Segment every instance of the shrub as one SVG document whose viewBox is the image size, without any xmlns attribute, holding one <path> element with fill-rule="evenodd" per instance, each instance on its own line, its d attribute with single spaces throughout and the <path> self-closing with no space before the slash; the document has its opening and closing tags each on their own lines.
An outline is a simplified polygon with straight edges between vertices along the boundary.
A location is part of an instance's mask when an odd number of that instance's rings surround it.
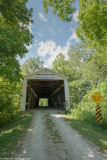
<svg viewBox="0 0 107 160">
<path fill-rule="evenodd" d="M 14 118 L 14 116 L 18 113 L 20 109 L 20 105 L 21 91 L 21 84 L 19 83 L 12 83 L 8 80 L 0 78 L 0 127 L 4 125 L 12 118 Z"/>
<path fill-rule="evenodd" d="M 102 121 L 103 127 L 103 128 L 107 128 L 107 103 L 106 105 L 107 99 L 107 95 L 106 82 L 103 82 L 99 83 L 99 84 L 97 88 L 94 87 L 89 91 L 87 93 L 83 98 L 81 102 L 78 104 L 77 105 L 74 109 L 71 109 L 72 115 L 73 117 L 84 121 L 88 123 L 90 123 L 96 126 L 98 124 L 96 120 L 96 106 L 97 106 L 95 102 L 93 101 L 92 101 L 91 97 L 95 92 L 99 92 L 104 99 L 99 105 L 101 107 L 102 113 L 103 123 Z"/>
</svg>

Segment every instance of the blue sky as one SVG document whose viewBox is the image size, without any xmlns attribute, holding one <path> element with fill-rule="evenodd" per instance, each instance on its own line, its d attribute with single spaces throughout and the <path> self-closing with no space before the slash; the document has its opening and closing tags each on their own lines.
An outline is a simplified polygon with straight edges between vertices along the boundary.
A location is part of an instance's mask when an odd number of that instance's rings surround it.
<svg viewBox="0 0 107 160">
<path fill-rule="evenodd" d="M 33 45 L 26 47 L 30 50 L 29 51 L 25 56 L 23 59 L 19 59 L 20 64 L 22 64 L 30 57 L 35 57 L 40 56 L 40 59 L 44 61 L 45 63 L 45 67 L 51 67 L 54 60 L 56 56 L 60 53 L 64 54 L 67 58 L 67 53 L 69 49 L 70 46 L 75 44 L 79 42 L 79 40 L 76 35 L 75 30 L 77 26 L 77 18 L 79 7 L 79 1 L 77 0 L 74 5 L 76 9 L 73 15 L 73 19 L 72 22 L 62 22 L 57 16 L 52 14 L 52 10 L 50 7 L 49 12 L 50 13 L 46 14 L 44 13 L 42 4 L 42 0 L 29 0 L 28 5 L 27 3 L 28 8 L 33 8 L 33 18 L 34 22 L 31 26 L 31 24 L 29 24 L 29 31 L 33 33 L 34 37 L 33 41 L 34 41 Z"/>
</svg>

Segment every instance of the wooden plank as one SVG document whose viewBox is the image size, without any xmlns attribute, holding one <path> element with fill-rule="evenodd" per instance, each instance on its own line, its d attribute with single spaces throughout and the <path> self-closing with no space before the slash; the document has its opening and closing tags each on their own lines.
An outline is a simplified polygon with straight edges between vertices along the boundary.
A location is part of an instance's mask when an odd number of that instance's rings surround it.
<svg viewBox="0 0 107 160">
<path fill-rule="evenodd" d="M 52 95 L 56 94 L 54 93 L 56 92 L 61 88 L 65 85 L 64 84 L 60 84 L 56 89 L 52 91 L 52 94 L 48 97 L 49 99 Z"/>
</svg>

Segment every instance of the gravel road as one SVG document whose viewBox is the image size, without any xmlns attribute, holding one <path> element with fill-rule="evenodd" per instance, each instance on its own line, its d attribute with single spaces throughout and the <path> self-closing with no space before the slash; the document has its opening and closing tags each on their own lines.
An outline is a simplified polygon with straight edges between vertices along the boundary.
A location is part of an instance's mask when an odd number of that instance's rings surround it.
<svg viewBox="0 0 107 160">
<path fill-rule="evenodd" d="M 60 110 L 42 109 L 36 109 L 38 110 L 34 110 L 33 122 L 32 122 L 31 126 L 28 130 L 28 131 L 27 135 L 23 141 L 23 144 L 21 150 L 18 155 L 19 158 L 28 158 L 28 160 L 106 160 L 102 154 L 95 145 L 85 139 L 76 131 L 68 124 L 65 121 L 62 114 L 60 114 L 64 112 Z"/>
</svg>

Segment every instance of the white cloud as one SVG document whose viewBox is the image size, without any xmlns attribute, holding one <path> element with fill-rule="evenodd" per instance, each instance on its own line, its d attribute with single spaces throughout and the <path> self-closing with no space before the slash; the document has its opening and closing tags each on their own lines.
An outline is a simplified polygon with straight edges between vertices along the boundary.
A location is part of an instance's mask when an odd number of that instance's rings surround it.
<svg viewBox="0 0 107 160">
<path fill-rule="evenodd" d="M 37 51 L 39 56 L 42 56 L 43 57 L 47 55 L 47 54 L 51 55 L 54 51 L 56 47 L 56 45 L 54 41 L 50 40 L 51 41 L 47 41 L 45 42 L 41 41 L 39 44 L 39 47 Z"/>
<path fill-rule="evenodd" d="M 48 21 L 40 11 L 38 14 L 41 20 L 45 22 L 47 22 Z"/>
<path fill-rule="evenodd" d="M 73 15 L 73 18 L 75 22 L 78 22 L 78 13 L 80 12 L 76 11 Z"/>
<path fill-rule="evenodd" d="M 49 40 L 45 42 L 41 41 L 42 42 L 38 43 L 38 47 L 37 52 L 39 56 L 46 57 L 44 56 L 49 55 L 49 57 L 46 61 L 45 63 L 45 67 L 51 67 L 52 65 L 52 63 L 55 59 L 58 54 L 61 53 L 66 57 L 67 60 L 68 56 L 67 54 L 69 49 L 71 45 L 71 41 L 74 40 L 78 43 L 79 41 L 79 39 L 76 35 L 75 30 L 74 30 L 72 35 L 71 35 L 67 41 L 65 46 L 64 47 L 58 46 L 56 44 L 53 40 Z"/>
<path fill-rule="evenodd" d="M 37 50 L 39 56 L 45 57 L 46 55 L 50 55 L 50 56 L 46 61 L 45 66 L 51 67 L 52 66 L 52 62 L 53 62 L 58 54 L 61 53 L 67 57 L 67 53 L 69 48 L 66 47 L 68 46 L 63 47 L 59 46 L 56 46 L 56 43 L 54 41 L 50 40 L 45 42 L 41 41 L 38 45 L 39 45 L 39 48 Z"/>
</svg>

